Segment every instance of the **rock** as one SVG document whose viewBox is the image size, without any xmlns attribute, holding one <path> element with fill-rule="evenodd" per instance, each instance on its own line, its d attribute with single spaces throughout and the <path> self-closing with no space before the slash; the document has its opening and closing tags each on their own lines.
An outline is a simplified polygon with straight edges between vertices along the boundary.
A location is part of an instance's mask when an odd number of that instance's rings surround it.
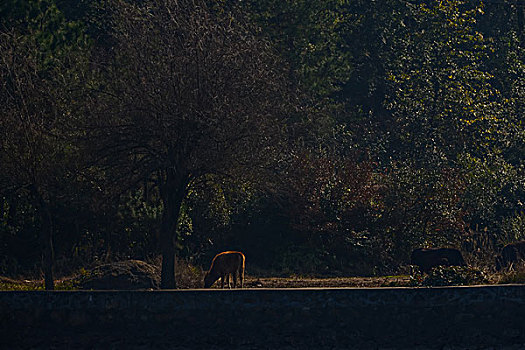
<svg viewBox="0 0 525 350">
<path fill-rule="evenodd" d="M 82 289 L 105 290 L 127 290 L 150 289 L 158 289 L 160 285 L 160 269 L 154 266 L 138 260 L 127 260 L 98 266 L 81 276 L 77 281 L 78 286 Z"/>
</svg>

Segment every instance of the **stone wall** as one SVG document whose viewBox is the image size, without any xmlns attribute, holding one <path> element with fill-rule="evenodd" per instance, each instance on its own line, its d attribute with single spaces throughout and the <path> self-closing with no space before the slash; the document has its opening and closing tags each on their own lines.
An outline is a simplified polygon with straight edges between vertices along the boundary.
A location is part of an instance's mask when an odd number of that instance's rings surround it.
<svg viewBox="0 0 525 350">
<path fill-rule="evenodd" d="M 63 292 L 0 292 L 0 349 L 30 348 L 45 349 L 92 349 L 205 349 L 234 348 L 261 349 L 314 349 L 331 348 L 370 349 L 444 348 L 465 347 L 471 348 L 512 346 L 519 349 L 525 342 L 525 286 L 503 286 L 457 287 L 442 288 L 310 289 L 181 290 L 177 291 L 97 291 Z"/>
</svg>

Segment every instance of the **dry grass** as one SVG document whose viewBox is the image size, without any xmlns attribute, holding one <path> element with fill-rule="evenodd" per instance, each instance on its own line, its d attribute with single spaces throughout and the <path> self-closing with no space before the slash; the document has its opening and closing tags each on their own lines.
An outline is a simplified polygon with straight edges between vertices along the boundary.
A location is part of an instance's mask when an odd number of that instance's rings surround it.
<svg viewBox="0 0 525 350">
<path fill-rule="evenodd" d="M 502 284 L 525 284 L 525 262 L 521 262 L 510 267 L 506 269 L 499 273 L 494 274 L 495 283 Z"/>
<path fill-rule="evenodd" d="M 188 262 L 182 259 L 176 258 L 176 277 L 177 288 L 184 289 L 191 289 L 202 288 L 203 286 L 204 275 L 205 273 L 202 268 L 194 266 Z"/>
<path fill-rule="evenodd" d="M 410 278 L 409 274 L 397 276 L 362 277 L 341 277 L 317 278 L 301 276 L 279 277 L 261 277 L 250 275 L 245 276 L 244 288 L 307 288 L 362 287 L 402 287 L 410 285 Z M 184 289 L 194 289 L 203 288 L 203 280 L 205 272 L 201 267 L 195 266 L 183 259 L 176 258 L 176 276 L 177 288 Z M 491 273 L 486 268 L 487 284 L 525 284 L 525 263 L 499 273 Z M 0 276 L 0 290 L 7 291 L 20 291 L 43 290 L 43 280 L 39 279 L 28 280 L 24 279 L 12 279 Z M 75 290 L 74 276 L 56 280 L 56 290 Z M 160 272 L 161 258 L 158 257 L 147 262 L 157 266 Z M 218 288 L 216 283 L 213 288 Z"/>
<path fill-rule="evenodd" d="M 176 284 L 178 289 L 195 289 L 203 287 L 204 274 L 205 274 L 201 267 L 194 266 L 186 260 L 179 257 L 175 257 L 175 276 Z M 147 261 L 148 263 L 157 267 L 160 274 L 162 262 L 162 258 L 160 255 L 156 257 Z"/>
<path fill-rule="evenodd" d="M 23 279 L 17 280 L 4 277 L 0 276 L 0 291 L 33 291 L 44 290 L 44 280 L 31 280 Z M 68 277 L 55 280 L 55 290 L 73 290 L 77 289 L 74 283 L 74 277 Z"/>
</svg>

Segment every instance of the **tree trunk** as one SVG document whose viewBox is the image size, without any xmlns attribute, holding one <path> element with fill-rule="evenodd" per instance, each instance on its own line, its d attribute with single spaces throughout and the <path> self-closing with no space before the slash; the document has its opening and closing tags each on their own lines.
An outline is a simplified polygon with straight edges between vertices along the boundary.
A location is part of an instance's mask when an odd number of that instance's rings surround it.
<svg viewBox="0 0 525 350">
<path fill-rule="evenodd" d="M 53 263 L 54 259 L 53 236 L 53 232 L 52 221 L 51 216 L 47 207 L 46 207 L 41 215 L 42 219 L 42 235 L 43 251 L 42 255 L 43 267 L 45 283 L 45 290 L 54 290 L 54 286 Z"/>
<path fill-rule="evenodd" d="M 54 290 L 53 262 L 54 260 L 53 235 L 53 230 L 52 219 L 49 207 L 45 200 L 43 198 L 39 190 L 34 186 L 32 186 L 32 191 L 38 210 L 41 221 L 41 231 L 42 267 L 44 274 L 44 282 L 45 290 Z"/>
<path fill-rule="evenodd" d="M 162 258 L 161 277 L 161 289 L 172 289 L 176 288 L 175 273 L 175 244 L 177 224 L 181 206 L 186 194 L 187 178 L 183 176 L 178 176 L 172 168 L 167 171 L 165 186 L 164 184 L 162 194 L 164 204 L 164 208 L 161 225 L 160 238 Z"/>
</svg>

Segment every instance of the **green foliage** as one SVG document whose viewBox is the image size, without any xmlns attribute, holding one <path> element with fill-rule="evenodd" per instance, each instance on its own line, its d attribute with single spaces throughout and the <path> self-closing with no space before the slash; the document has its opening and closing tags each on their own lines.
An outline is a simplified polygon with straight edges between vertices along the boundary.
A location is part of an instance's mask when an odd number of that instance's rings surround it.
<svg viewBox="0 0 525 350">
<path fill-rule="evenodd" d="M 488 282 L 486 274 L 482 271 L 475 268 L 469 267 L 447 266 L 449 267 L 440 266 L 439 267 L 433 268 L 427 275 L 417 272 L 410 274 L 410 285 L 418 287 L 443 286 L 470 285 L 483 284 Z"/>
<path fill-rule="evenodd" d="M 469 214 L 468 221 L 481 227 L 487 227 L 492 231 L 496 230 L 501 234 L 511 228 L 503 229 L 503 222 L 509 222 L 522 215 L 523 207 L 522 201 L 525 190 L 522 171 L 513 166 L 500 157 L 493 157 L 484 160 L 468 155 L 462 156 L 461 163 L 465 170 L 465 178 L 467 186 L 467 190 L 462 200 L 462 205 Z M 508 236 L 508 239 L 512 241 L 517 237 Z"/>
<path fill-rule="evenodd" d="M 3 24 L 8 26 L 17 24 L 27 19 L 32 8 L 34 8 L 38 3 L 37 1 L 17 0 L 5 0 L 0 3 L 0 19 L 2 19 Z"/>
<path fill-rule="evenodd" d="M 501 228 L 503 232 L 501 240 L 503 242 L 513 242 L 525 239 L 525 212 L 521 212 L 513 216 L 504 217 L 501 224 Z"/>
<path fill-rule="evenodd" d="M 286 248 L 278 254 L 278 260 L 275 262 L 274 269 L 281 272 L 286 275 L 298 273 L 298 274 L 319 273 L 329 273 L 331 272 L 325 261 L 326 260 L 324 256 L 326 253 L 319 249 L 315 250 L 307 246 L 291 246 Z"/>
<path fill-rule="evenodd" d="M 11 0 L 7 0 L 0 6 L 0 18 L 10 27 L 18 29 L 26 36 L 26 40 L 32 40 L 39 48 L 40 61 L 43 69 L 58 64 L 62 56 L 71 52 L 90 45 L 90 40 L 85 34 L 85 25 L 79 21 L 71 21 L 66 18 L 56 5 L 54 0 L 31 0 L 27 1 Z"/>
<path fill-rule="evenodd" d="M 301 0 L 287 1 L 266 0 L 262 1 L 246 1 L 246 6 L 251 12 L 256 21 L 261 25 L 263 31 L 277 47 L 291 65 L 290 78 L 298 77 L 298 83 L 323 97 L 328 97 L 337 93 L 341 88 L 341 82 L 347 80 L 352 68 L 348 59 L 351 53 L 351 48 L 347 46 L 343 39 L 345 28 L 348 24 L 345 12 L 344 2 L 337 0 L 314 2 Z"/>
<path fill-rule="evenodd" d="M 414 19 L 392 38 L 395 52 L 388 73 L 390 95 L 388 99 L 389 108 L 392 112 L 399 130 L 397 136 L 404 148 L 399 151 L 423 166 L 433 166 L 453 165 L 458 156 L 468 147 L 472 150 L 483 152 L 489 145 L 487 136 L 500 118 L 498 99 L 499 92 L 491 83 L 493 77 L 483 65 L 491 50 L 483 35 L 475 30 L 474 25 L 481 12 L 480 5 L 475 2 L 457 1 L 436 2 L 412 6 L 407 14 Z"/>
<path fill-rule="evenodd" d="M 245 251 L 252 266 L 298 273 L 334 271 L 373 273 L 390 272 L 405 264 L 413 247 L 451 245 L 466 247 L 479 266 L 489 265 L 496 246 L 524 238 L 525 226 L 525 53 L 522 17 L 511 1 L 491 3 L 461 0 L 435 1 L 319 1 L 291 0 L 207 1 L 211 16 L 216 16 L 225 29 L 216 37 L 216 22 L 151 21 L 154 11 L 141 1 L 101 2 L 94 0 L 7 0 L 0 2 L 0 34 L 2 39 L 0 145 L 0 273 L 38 273 L 42 219 L 27 186 L 36 181 L 52 214 L 56 240 L 57 265 L 66 270 L 91 262 L 130 257 L 147 258 L 159 253 L 158 233 L 165 210 L 161 188 L 168 170 L 183 167 L 191 180 L 175 221 L 178 254 L 206 265 L 217 251 L 234 248 Z M 431 276 L 414 276 L 415 285 L 467 284 L 483 280 L 474 272 L 439 269 Z M 283 95 L 273 77 L 284 72 L 293 89 Z M 123 8 L 120 28 L 111 20 L 116 4 Z M 283 68 L 251 79 L 272 63 Z M 248 48 L 255 52 L 271 49 L 261 64 Z M 107 143 L 92 141 L 94 125 Z M 181 7 L 177 15 L 197 16 L 197 12 Z M 290 117 L 286 125 L 273 122 L 283 116 Z M 245 11 L 256 24 L 243 23 Z M 257 166 L 244 167 L 257 154 Z M 141 9 L 134 18 L 130 13 L 135 4 Z M 97 33 L 95 42 L 85 33 Z M 203 30 L 204 23 L 214 30 Z"/>
<path fill-rule="evenodd" d="M 419 246 L 439 246 L 454 242 L 459 239 L 463 229 L 463 219 L 464 213 L 458 204 L 464 189 L 464 184 L 461 173 L 453 169 L 443 169 L 437 170 L 419 168 L 408 164 L 393 166 L 389 175 L 384 177 L 385 188 L 384 207 L 390 209 L 383 215 L 384 224 L 388 229 L 387 233 L 391 235 L 398 253 L 407 258 L 412 248 Z"/>
<path fill-rule="evenodd" d="M 149 257 L 157 253 L 158 237 L 158 226 L 162 213 L 162 205 L 157 201 L 145 198 L 145 188 L 144 187 L 129 192 L 126 196 L 122 196 L 120 205 L 117 213 L 118 221 L 114 222 L 110 229 L 110 236 L 105 239 L 107 248 L 110 252 L 114 252 L 114 257 L 127 258 L 142 258 Z"/>
</svg>

